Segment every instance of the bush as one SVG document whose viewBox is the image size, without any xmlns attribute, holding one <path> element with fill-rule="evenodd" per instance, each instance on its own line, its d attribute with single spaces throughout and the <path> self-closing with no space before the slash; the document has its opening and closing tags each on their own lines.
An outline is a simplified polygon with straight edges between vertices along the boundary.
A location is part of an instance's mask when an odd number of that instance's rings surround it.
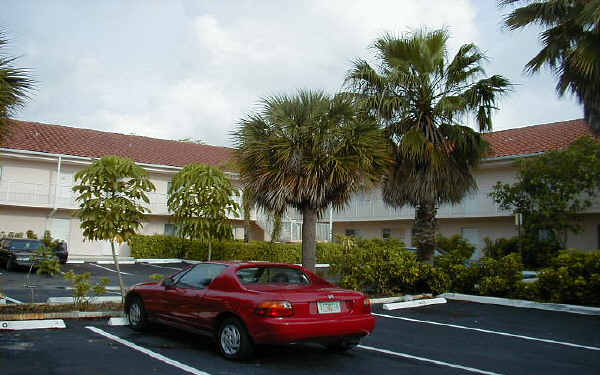
<svg viewBox="0 0 600 375">
<path fill-rule="evenodd" d="M 259 260 L 295 264 L 301 262 L 301 243 L 277 243 L 261 241 L 254 241 L 246 242 L 230 240 L 212 242 L 212 260 Z M 206 260 L 208 255 L 208 245 L 198 240 L 191 241 L 174 236 L 160 235 L 135 235 L 129 241 L 132 256 L 138 258 L 180 258 L 198 260 Z M 317 248 L 317 263 L 329 263 L 337 254 L 341 253 L 342 245 L 335 243 L 318 243 Z"/>
<path fill-rule="evenodd" d="M 52 276 L 61 272 L 61 267 L 57 258 L 54 251 L 46 246 L 42 246 L 35 252 L 36 256 L 40 259 L 36 273 L 40 275 L 46 274 L 44 275 Z"/>
<path fill-rule="evenodd" d="M 529 269 L 539 269 L 550 264 L 551 259 L 557 255 L 559 250 L 559 246 L 557 242 L 552 240 L 542 241 L 526 236 L 520 237 L 500 238 L 493 241 L 488 238 L 485 238 L 486 245 L 483 250 L 485 255 L 495 259 L 499 259 L 510 254 L 520 254 L 525 267 Z"/>
<path fill-rule="evenodd" d="M 600 251 L 589 252 L 575 251 L 561 251 L 559 255 L 552 260 L 551 266 L 542 270 L 538 276 L 539 298 L 545 301 L 560 303 L 600 306 Z"/>
<path fill-rule="evenodd" d="M 459 235 L 455 235 L 449 238 L 442 235 L 438 235 L 436 239 L 436 243 L 438 248 L 448 253 L 453 253 L 457 256 L 464 258 L 465 260 L 471 258 L 476 248 L 469 242 L 466 239 Z"/>
<path fill-rule="evenodd" d="M 73 291 L 72 295 L 74 300 L 73 306 L 79 310 L 85 311 L 89 305 L 93 303 L 96 296 L 106 293 L 106 287 L 111 280 L 108 278 L 102 278 L 94 284 L 89 281 L 91 274 L 88 272 L 80 274 L 76 274 L 72 270 L 64 274 L 64 278 L 71 282 L 73 286 Z M 94 296 L 89 296 L 90 292 L 94 292 Z"/>
</svg>

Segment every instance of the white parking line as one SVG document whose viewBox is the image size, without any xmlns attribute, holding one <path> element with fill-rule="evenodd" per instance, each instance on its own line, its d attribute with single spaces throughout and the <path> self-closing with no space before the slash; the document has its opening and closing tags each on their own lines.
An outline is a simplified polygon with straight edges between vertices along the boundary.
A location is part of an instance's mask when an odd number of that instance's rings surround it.
<svg viewBox="0 0 600 375">
<path fill-rule="evenodd" d="M 93 332 L 133 349 L 145 354 L 153 358 L 170 365 L 178 368 L 189 373 L 197 375 L 209 375 L 208 373 L 197 369 L 169 358 L 157 353 L 116 336 L 95 327 L 88 326 L 85 327 Z"/>
<path fill-rule="evenodd" d="M 16 304 L 22 304 L 24 303 L 20 301 L 7 296 L 3 297 L 5 299 L 8 301 L 12 302 Z"/>
<path fill-rule="evenodd" d="M 168 269 L 177 270 L 182 270 L 182 268 L 173 267 L 163 266 L 159 266 L 154 264 L 146 263 L 140 263 L 146 266 L 150 266 L 152 267 Z"/>
<path fill-rule="evenodd" d="M 356 346 L 362 349 L 386 354 L 426 362 L 438 365 L 443 366 L 454 368 L 476 373 L 490 375 L 501 375 L 501 374 L 493 372 L 478 369 L 450 363 L 411 355 L 404 353 L 396 352 L 384 349 L 361 345 Z"/>
<path fill-rule="evenodd" d="M 117 271 L 109 268 L 108 267 L 104 267 L 94 263 L 91 263 L 89 264 L 99 268 L 112 272 L 117 273 Z M 134 274 L 127 273 L 122 271 L 119 273 L 126 275 L 132 275 Z"/>
<path fill-rule="evenodd" d="M 538 338 L 521 335 L 514 334 L 498 331 L 489 330 L 478 328 L 463 326 L 452 324 L 442 323 L 430 321 L 420 320 L 403 317 L 394 316 L 382 314 L 373 313 L 373 315 L 387 318 L 396 319 L 412 322 L 418 323 L 422 323 L 434 325 L 443 326 L 486 333 L 518 338 L 528 340 L 548 343 L 561 345 L 578 348 L 591 350 L 600 351 L 600 347 L 588 346 L 582 345 L 566 342 L 557 341 L 555 340 Z"/>
</svg>

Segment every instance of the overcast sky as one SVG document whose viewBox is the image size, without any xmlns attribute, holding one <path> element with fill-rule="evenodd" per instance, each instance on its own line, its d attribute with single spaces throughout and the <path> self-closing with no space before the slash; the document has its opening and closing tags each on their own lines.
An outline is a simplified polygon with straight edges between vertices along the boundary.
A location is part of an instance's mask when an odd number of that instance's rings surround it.
<svg viewBox="0 0 600 375">
<path fill-rule="evenodd" d="M 345 74 L 355 57 L 370 57 L 369 45 L 384 32 L 400 33 L 424 25 L 431 28 L 446 27 L 451 31 L 451 54 L 460 44 L 474 42 L 491 58 L 485 70 L 490 74 L 502 74 L 518 85 L 512 93 L 502 101 L 495 117 L 494 130 L 579 118 L 583 116 L 581 108 L 572 98 L 557 99 L 553 76 L 548 72 L 531 77 L 522 72 L 523 66 L 539 49 L 536 28 L 517 33 L 501 29 L 502 10 L 496 9 L 496 0 L 407 0 L 223 1 L 145 0 L 141 1 L 47 0 L 3 0 L 0 27 L 10 40 L 9 54 L 21 56 L 15 65 L 30 68 L 37 83 L 37 89 L 27 106 L 17 115 L 18 119 L 171 139 L 189 138 L 201 139 L 213 145 L 231 146 L 230 134 L 239 119 L 253 110 L 261 97 L 274 94 L 293 93 L 299 88 L 320 89 L 333 93 L 340 89 Z"/>
</svg>

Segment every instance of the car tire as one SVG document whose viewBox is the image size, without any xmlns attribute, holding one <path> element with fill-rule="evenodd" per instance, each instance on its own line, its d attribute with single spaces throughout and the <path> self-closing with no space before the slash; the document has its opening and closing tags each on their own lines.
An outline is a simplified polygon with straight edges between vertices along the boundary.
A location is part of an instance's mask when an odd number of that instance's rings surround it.
<svg viewBox="0 0 600 375">
<path fill-rule="evenodd" d="M 6 270 L 9 271 L 15 271 L 17 268 L 17 266 L 12 257 L 9 257 L 6 263 Z"/>
<path fill-rule="evenodd" d="M 225 358 L 236 360 L 246 360 L 252 357 L 254 350 L 254 345 L 244 325 L 239 319 L 233 318 L 227 318 L 221 323 L 216 340 L 219 351 Z"/>
<path fill-rule="evenodd" d="M 341 353 L 345 352 L 354 348 L 359 344 L 359 340 L 340 340 L 335 342 L 326 345 L 327 349 L 331 352 L 337 353 Z"/>
<path fill-rule="evenodd" d="M 130 301 L 127 306 L 127 315 L 129 326 L 133 329 L 137 331 L 142 331 L 147 328 L 148 324 L 147 314 L 145 308 L 143 301 L 141 297 L 135 296 Z"/>
</svg>

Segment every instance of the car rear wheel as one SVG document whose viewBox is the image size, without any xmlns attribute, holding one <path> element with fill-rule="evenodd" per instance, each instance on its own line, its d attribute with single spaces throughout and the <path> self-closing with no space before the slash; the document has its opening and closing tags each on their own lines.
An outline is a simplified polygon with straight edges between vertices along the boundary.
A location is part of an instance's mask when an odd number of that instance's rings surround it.
<svg viewBox="0 0 600 375">
<path fill-rule="evenodd" d="M 227 318 L 221 324 L 218 332 L 217 343 L 220 352 L 226 359 L 244 360 L 250 358 L 253 353 L 253 344 L 244 325 L 237 318 Z"/>
<path fill-rule="evenodd" d="M 332 352 L 336 352 L 338 353 L 345 352 L 354 348 L 359 344 L 359 340 L 355 340 L 343 339 L 326 345 L 327 349 Z"/>
<path fill-rule="evenodd" d="M 145 309 L 143 302 L 141 298 L 136 296 L 132 298 L 131 302 L 128 304 L 127 313 L 129 324 L 131 328 L 137 331 L 141 331 L 145 329 L 148 324 L 147 317 Z"/>
</svg>

